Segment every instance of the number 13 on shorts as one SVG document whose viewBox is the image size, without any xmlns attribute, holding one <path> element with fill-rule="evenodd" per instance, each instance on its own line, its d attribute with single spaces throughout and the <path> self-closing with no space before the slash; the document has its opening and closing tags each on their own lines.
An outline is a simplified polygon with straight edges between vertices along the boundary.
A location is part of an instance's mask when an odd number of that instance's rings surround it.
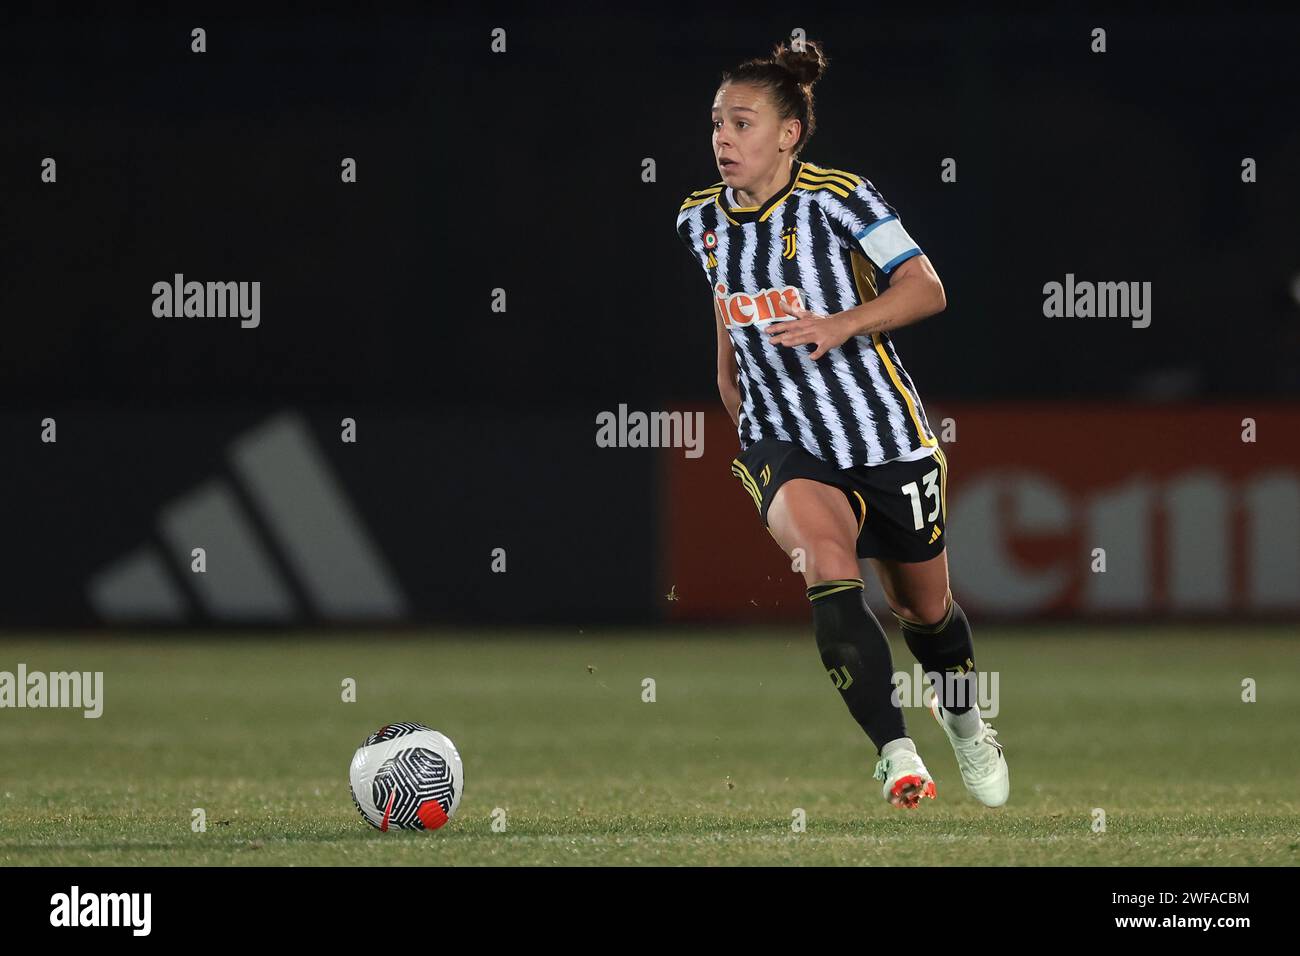
<svg viewBox="0 0 1300 956">
<path fill-rule="evenodd" d="M 938 516 L 942 507 L 942 491 L 940 483 L 940 469 L 936 468 L 922 476 L 923 492 L 916 481 L 909 482 L 901 487 L 901 491 L 908 496 L 911 503 L 915 530 L 921 530 Z M 933 500 L 933 506 L 923 518 L 923 498 Z"/>
</svg>

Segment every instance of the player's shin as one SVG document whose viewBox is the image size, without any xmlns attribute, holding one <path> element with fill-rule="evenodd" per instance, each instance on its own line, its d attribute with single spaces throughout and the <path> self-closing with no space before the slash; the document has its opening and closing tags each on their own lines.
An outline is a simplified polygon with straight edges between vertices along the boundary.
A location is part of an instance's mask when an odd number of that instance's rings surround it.
<svg viewBox="0 0 1300 956">
<path fill-rule="evenodd" d="M 969 621 L 959 605 L 951 598 L 943 620 L 930 624 L 925 624 L 895 615 L 901 626 L 904 638 L 910 650 L 931 680 L 940 705 L 954 730 L 961 736 L 968 736 L 978 731 L 980 719 L 977 703 L 977 684 L 972 635 Z"/>
<path fill-rule="evenodd" d="M 879 753 L 886 743 L 906 737 L 904 716 L 893 697 L 893 666 L 888 640 L 880 624 L 863 600 L 863 583 L 860 578 L 820 582 L 806 590 L 812 605 L 816 640 L 823 664 L 854 718 L 868 735 Z"/>
</svg>

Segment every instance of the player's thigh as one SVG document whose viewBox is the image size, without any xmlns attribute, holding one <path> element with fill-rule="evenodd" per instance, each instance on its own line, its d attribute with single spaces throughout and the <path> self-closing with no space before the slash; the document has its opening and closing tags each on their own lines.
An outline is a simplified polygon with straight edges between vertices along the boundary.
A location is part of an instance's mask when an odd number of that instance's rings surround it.
<svg viewBox="0 0 1300 956">
<path fill-rule="evenodd" d="M 821 581 L 858 577 L 860 573 L 856 558 L 855 545 L 858 522 L 844 492 L 839 488 L 810 479 L 797 478 L 785 482 L 779 489 L 769 508 L 767 518 L 769 530 L 785 552 L 792 555 L 796 548 L 801 549 L 804 556 L 804 578 L 810 586 Z"/>
<path fill-rule="evenodd" d="M 870 558 L 862 559 L 876 574 L 887 602 L 895 613 L 910 620 L 926 624 L 940 621 L 946 612 L 949 592 L 949 576 L 945 549 L 936 556 L 927 560 L 916 562 Z"/>
</svg>

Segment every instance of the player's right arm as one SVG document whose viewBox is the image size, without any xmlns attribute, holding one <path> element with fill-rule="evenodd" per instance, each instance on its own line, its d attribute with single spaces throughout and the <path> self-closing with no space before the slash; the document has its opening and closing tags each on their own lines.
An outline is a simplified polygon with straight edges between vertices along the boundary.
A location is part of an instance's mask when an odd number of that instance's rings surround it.
<svg viewBox="0 0 1300 956">
<path fill-rule="evenodd" d="M 741 398 L 738 382 L 738 370 L 734 348 L 725 327 L 716 296 L 713 300 L 717 334 L 717 380 L 720 397 L 734 424 L 739 428 L 739 410 Z"/>
</svg>

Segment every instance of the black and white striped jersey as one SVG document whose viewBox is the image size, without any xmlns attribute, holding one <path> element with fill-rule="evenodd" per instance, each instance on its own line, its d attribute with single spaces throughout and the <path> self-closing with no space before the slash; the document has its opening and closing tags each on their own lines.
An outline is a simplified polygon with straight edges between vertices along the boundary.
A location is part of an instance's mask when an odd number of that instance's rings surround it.
<svg viewBox="0 0 1300 956">
<path fill-rule="evenodd" d="M 904 229 L 895 211 L 868 180 L 852 173 L 795 162 L 790 183 L 759 207 L 739 207 L 731 189 L 721 182 L 690 194 L 679 208 L 677 232 L 703 268 L 735 350 L 741 397 L 739 433 L 742 450 L 766 436 L 794 442 L 839 469 L 928 455 L 936 445 L 919 396 L 887 333 L 853 337 L 814 363 L 808 356 L 816 347 L 773 345 L 763 330 L 774 321 L 789 320 L 780 306 L 784 301 L 823 314 L 842 312 L 877 296 L 876 268 L 886 274 L 921 251 Z"/>
</svg>

